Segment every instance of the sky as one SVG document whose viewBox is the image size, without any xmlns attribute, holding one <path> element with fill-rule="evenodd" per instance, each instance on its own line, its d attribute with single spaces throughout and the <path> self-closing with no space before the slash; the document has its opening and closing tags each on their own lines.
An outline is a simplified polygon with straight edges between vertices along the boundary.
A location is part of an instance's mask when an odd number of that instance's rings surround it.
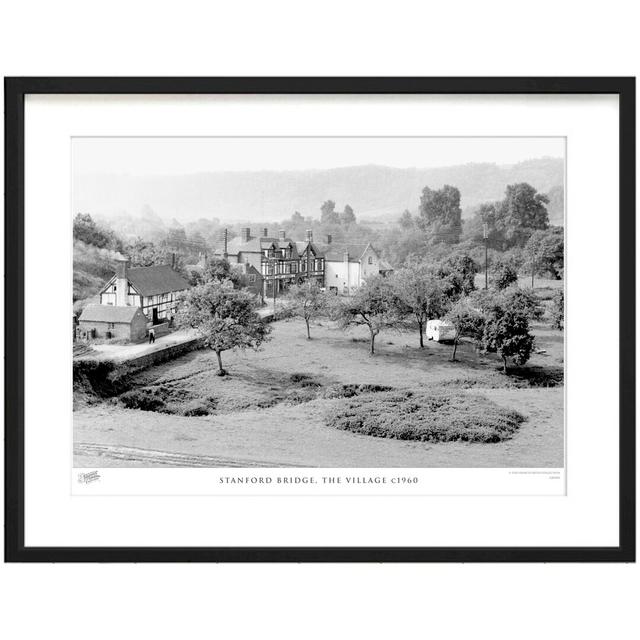
<svg viewBox="0 0 640 640">
<path fill-rule="evenodd" d="M 126 174 L 134 176 L 171 175 L 226 171 L 295 170 L 323 169 L 373 164 L 399 168 L 426 168 L 450 166 L 475 162 L 510 164 L 544 156 L 564 158 L 565 138 L 540 138 L 495 137 L 491 138 L 418 138 L 331 138 L 327 137 L 309 138 L 217 138 L 94 138 L 84 137 L 72 139 L 73 172 L 76 176 L 94 174 Z"/>
</svg>

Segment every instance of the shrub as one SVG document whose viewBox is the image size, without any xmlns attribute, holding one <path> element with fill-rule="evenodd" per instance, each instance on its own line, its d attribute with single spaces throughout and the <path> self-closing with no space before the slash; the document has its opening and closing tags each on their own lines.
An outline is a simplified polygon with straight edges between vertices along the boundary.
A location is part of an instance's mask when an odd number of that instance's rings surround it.
<svg viewBox="0 0 640 640">
<path fill-rule="evenodd" d="M 553 295 L 550 309 L 551 325 L 553 328 L 563 330 L 564 328 L 564 293 L 562 289 L 558 289 Z"/>
<path fill-rule="evenodd" d="M 119 397 L 120 401 L 126 408 L 160 412 L 164 411 L 166 407 L 164 400 L 159 395 L 158 389 L 153 390 L 144 388 L 127 391 Z"/>
<path fill-rule="evenodd" d="M 211 410 L 211 406 L 207 402 L 200 400 L 193 400 L 185 405 L 182 411 L 182 415 L 187 416 L 206 416 L 210 414 Z"/>
<path fill-rule="evenodd" d="M 461 441 L 493 443 L 510 438 L 525 418 L 516 412 L 502 408 L 484 396 L 447 391 L 441 391 L 429 394 L 406 391 L 391 391 L 381 393 L 356 396 L 337 407 L 328 415 L 327 425 L 340 429 L 366 435 L 407 440 L 430 441 L 436 442 Z"/>
</svg>

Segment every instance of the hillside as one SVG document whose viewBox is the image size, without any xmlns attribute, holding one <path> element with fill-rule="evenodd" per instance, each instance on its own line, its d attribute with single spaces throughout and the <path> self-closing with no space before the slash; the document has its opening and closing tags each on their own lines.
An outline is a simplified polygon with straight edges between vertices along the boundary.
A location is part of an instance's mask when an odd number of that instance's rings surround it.
<svg viewBox="0 0 640 640">
<path fill-rule="evenodd" d="M 555 188 L 562 188 L 564 181 L 564 161 L 559 158 L 539 158 L 511 165 L 477 163 L 429 169 L 403 168 L 369 165 L 320 170 L 298 171 L 223 172 L 168 176 L 141 177 L 126 175 L 110 175 L 78 176 L 75 181 L 74 210 L 109 216 L 125 211 L 136 215 L 146 204 L 163 218 L 172 218 L 184 222 L 202 217 L 213 217 L 232 222 L 245 221 L 259 222 L 289 217 L 296 210 L 307 216 L 318 216 L 321 202 L 327 199 L 335 200 L 339 209 L 349 202 L 359 217 L 396 216 L 405 209 L 416 211 L 421 191 L 426 186 L 437 188 L 447 184 L 458 186 L 462 195 L 462 206 L 468 216 L 473 207 L 482 202 L 502 198 L 507 183 L 528 182 L 544 194 Z M 554 217 L 562 218 L 562 212 L 554 211 Z"/>
</svg>

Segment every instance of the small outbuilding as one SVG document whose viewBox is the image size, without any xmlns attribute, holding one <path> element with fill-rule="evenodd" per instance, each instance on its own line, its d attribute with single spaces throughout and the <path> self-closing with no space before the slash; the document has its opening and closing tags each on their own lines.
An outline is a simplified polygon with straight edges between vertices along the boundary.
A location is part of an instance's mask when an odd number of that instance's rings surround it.
<svg viewBox="0 0 640 640">
<path fill-rule="evenodd" d="M 94 338 L 107 339 L 111 338 L 128 340 L 135 342 L 143 340 L 146 336 L 148 319 L 138 306 L 119 306 L 100 304 L 89 304 L 83 311 L 79 319 L 79 324 L 78 328 L 81 338 Z"/>
</svg>

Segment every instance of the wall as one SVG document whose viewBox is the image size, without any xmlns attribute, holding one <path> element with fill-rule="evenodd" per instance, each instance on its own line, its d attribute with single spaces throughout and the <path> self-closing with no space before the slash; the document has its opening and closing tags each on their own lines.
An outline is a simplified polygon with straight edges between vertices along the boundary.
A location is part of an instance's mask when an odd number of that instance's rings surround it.
<svg viewBox="0 0 640 640">
<path fill-rule="evenodd" d="M 146 368 L 153 365 L 173 359 L 183 354 L 198 348 L 200 343 L 199 339 L 194 339 L 187 342 L 169 346 L 133 359 L 127 360 L 127 364 L 135 368 Z"/>
<path fill-rule="evenodd" d="M 80 321 L 79 326 L 82 331 L 90 331 L 91 329 L 95 329 L 96 337 L 102 339 L 106 338 L 106 332 L 110 331 L 113 338 L 118 339 L 131 339 L 131 325 L 128 323 L 113 323 L 113 327 L 110 327 L 110 323 L 104 322 L 98 322 Z"/>
</svg>

